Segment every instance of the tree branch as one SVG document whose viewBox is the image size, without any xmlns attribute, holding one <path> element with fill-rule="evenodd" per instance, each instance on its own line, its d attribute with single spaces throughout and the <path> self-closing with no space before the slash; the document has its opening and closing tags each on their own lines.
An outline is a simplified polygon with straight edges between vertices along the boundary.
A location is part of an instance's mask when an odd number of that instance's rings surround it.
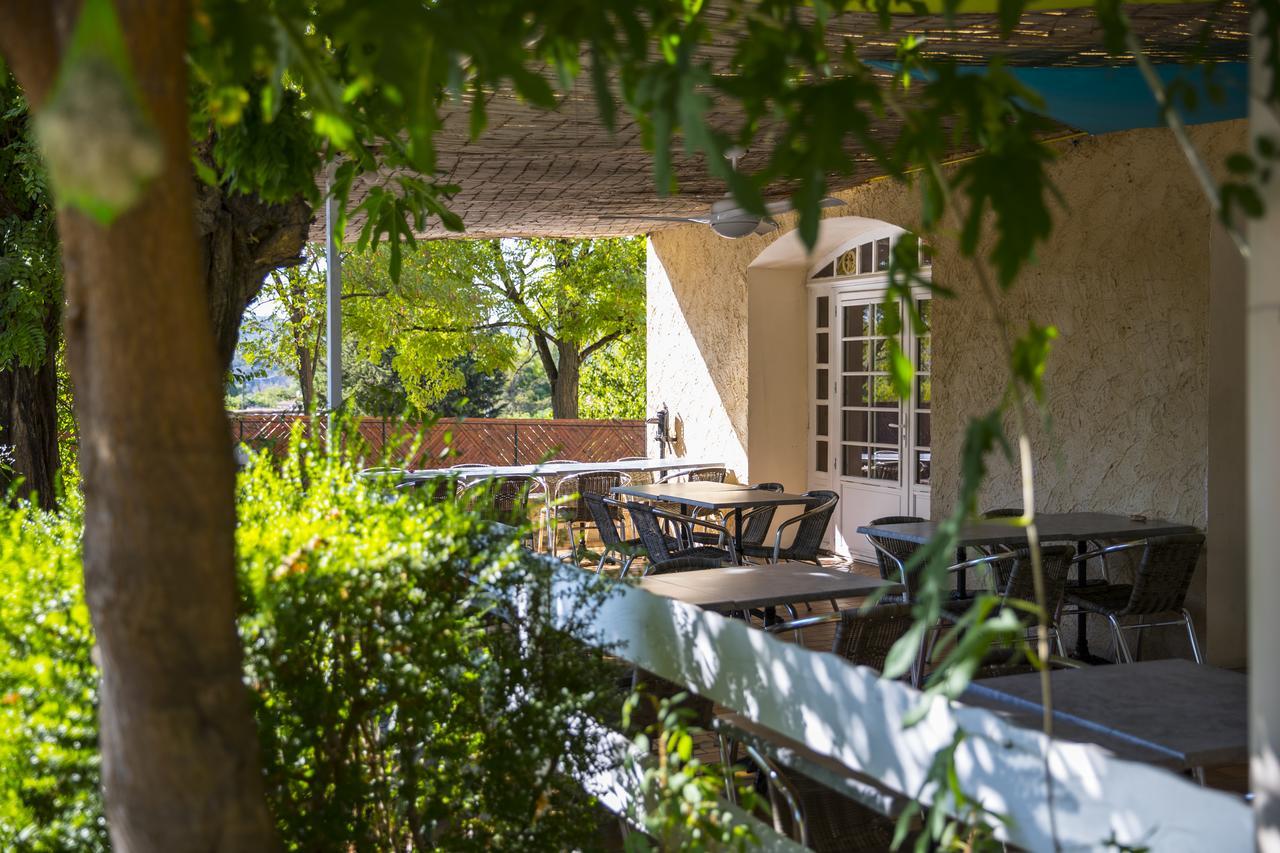
<svg viewBox="0 0 1280 853">
<path fill-rule="evenodd" d="M 590 355 L 621 337 L 625 330 L 619 329 L 601 338 L 581 351 L 579 354 L 580 361 L 585 361 Z"/>
</svg>

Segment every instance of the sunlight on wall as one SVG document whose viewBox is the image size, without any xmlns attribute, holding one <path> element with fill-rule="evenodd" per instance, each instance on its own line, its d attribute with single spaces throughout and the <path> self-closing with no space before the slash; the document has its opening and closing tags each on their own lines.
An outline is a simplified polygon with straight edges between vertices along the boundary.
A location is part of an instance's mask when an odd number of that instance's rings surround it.
<svg viewBox="0 0 1280 853">
<path fill-rule="evenodd" d="M 647 244 L 647 350 L 648 394 L 647 411 L 652 413 L 665 403 L 669 407 L 677 432 L 677 452 L 682 455 L 723 461 L 741 481 L 747 479 L 747 456 L 744 437 L 740 436 L 712 371 L 711 359 L 719 365 L 735 361 L 733 349 L 737 336 L 726 338 L 714 327 L 701 336 L 695 336 L 687 316 L 691 308 L 683 305 L 652 239 Z M 722 313 L 714 305 L 707 308 L 710 314 Z M 745 363 L 740 373 L 745 382 Z M 732 377 L 733 370 L 730 366 L 726 372 Z M 727 323 L 730 330 L 737 324 Z"/>
</svg>

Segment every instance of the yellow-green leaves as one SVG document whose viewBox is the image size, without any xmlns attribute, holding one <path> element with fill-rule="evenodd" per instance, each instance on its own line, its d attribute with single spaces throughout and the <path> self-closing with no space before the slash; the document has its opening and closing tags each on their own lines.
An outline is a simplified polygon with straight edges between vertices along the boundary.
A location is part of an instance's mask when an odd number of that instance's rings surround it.
<svg viewBox="0 0 1280 853">
<path fill-rule="evenodd" d="M 117 15 L 111 0 L 85 0 L 51 97 L 36 118 L 36 129 L 58 203 L 82 211 L 102 225 L 108 225 L 137 202 L 149 182 L 162 171 L 165 153 L 135 82 Z"/>
</svg>

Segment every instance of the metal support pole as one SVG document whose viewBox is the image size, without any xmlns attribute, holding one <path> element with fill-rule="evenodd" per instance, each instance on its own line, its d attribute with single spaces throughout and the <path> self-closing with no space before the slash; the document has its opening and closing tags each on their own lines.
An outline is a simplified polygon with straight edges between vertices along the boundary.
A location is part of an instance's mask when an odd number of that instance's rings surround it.
<svg viewBox="0 0 1280 853">
<path fill-rule="evenodd" d="M 1280 667 L 1275 666 L 1275 653 L 1280 647 L 1280 620 L 1275 619 L 1280 602 L 1280 449 L 1275 441 L 1280 432 L 1280 394 L 1276 378 L 1280 373 L 1280 221 L 1280 179 L 1274 177 L 1261 189 L 1266 207 L 1264 218 L 1251 221 L 1248 232 L 1250 251 L 1247 276 L 1246 385 L 1248 484 L 1248 546 L 1247 559 L 1249 660 L 1250 786 L 1255 795 L 1256 848 L 1265 853 L 1280 853 Z M 1250 150 L 1254 138 L 1265 136 L 1280 142 L 1280 122 L 1273 106 L 1263 101 L 1272 81 L 1264 59 L 1274 33 L 1266 33 L 1262 11 L 1253 10 L 1252 72 L 1250 83 Z"/>
<path fill-rule="evenodd" d="M 342 324 L 341 289 L 341 236 L 335 233 L 339 211 L 331 189 L 331 181 L 326 180 L 325 212 L 326 298 L 326 322 L 327 344 L 326 387 L 330 427 L 332 428 L 333 414 L 342 407 L 341 328 Z"/>
</svg>

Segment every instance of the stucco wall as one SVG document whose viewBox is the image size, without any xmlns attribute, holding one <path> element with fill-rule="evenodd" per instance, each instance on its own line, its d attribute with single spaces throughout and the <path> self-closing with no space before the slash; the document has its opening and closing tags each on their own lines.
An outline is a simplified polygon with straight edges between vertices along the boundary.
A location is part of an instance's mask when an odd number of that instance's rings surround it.
<svg viewBox="0 0 1280 853">
<path fill-rule="evenodd" d="M 1051 432 L 1035 431 L 1039 511 L 1097 509 L 1175 519 L 1204 527 L 1208 523 L 1210 212 L 1168 132 L 1149 129 L 1064 142 L 1050 172 L 1063 197 L 1052 238 L 1000 307 L 1020 330 L 1029 319 L 1056 324 L 1061 332 L 1046 376 Z M 808 419 L 751 416 L 749 407 L 770 402 L 751 398 L 750 389 L 784 387 L 788 373 L 803 388 L 807 334 L 781 335 L 776 328 L 794 325 L 785 311 L 776 318 L 749 315 L 748 306 L 774 303 L 750 296 L 751 264 L 787 227 L 778 234 L 737 241 L 722 240 L 701 226 L 656 232 L 650 242 L 649 341 L 649 407 L 666 401 L 680 417 L 687 452 L 724 457 L 743 479 L 756 479 L 750 465 L 774 454 L 764 465 L 769 470 L 805 470 L 804 447 L 778 436 L 751 435 L 752 424 L 793 430 Z M 934 279 L 955 289 L 959 298 L 934 302 L 933 511 L 936 518 L 950 509 L 958 486 L 960 444 L 965 420 L 993 404 L 1004 384 L 988 311 L 978 296 L 971 268 L 941 245 L 934 253 Z M 910 228 L 918 216 L 917 192 L 884 180 L 844 193 L 848 206 L 828 211 L 828 217 L 866 216 Z M 1244 143 L 1244 123 L 1194 127 L 1193 135 L 1210 164 Z M 1020 501 L 1015 471 L 996 459 L 983 496 L 983 506 L 1017 505 Z M 1193 609 L 1205 634 L 1204 572 L 1193 589 Z M 1224 559 L 1210 571 L 1239 575 L 1241 567 Z M 1221 610 L 1223 621 L 1237 611 L 1234 601 Z M 1233 425 L 1219 423 L 1217 433 L 1229 436 Z M 793 337 L 793 350 L 777 353 Z"/>
</svg>

